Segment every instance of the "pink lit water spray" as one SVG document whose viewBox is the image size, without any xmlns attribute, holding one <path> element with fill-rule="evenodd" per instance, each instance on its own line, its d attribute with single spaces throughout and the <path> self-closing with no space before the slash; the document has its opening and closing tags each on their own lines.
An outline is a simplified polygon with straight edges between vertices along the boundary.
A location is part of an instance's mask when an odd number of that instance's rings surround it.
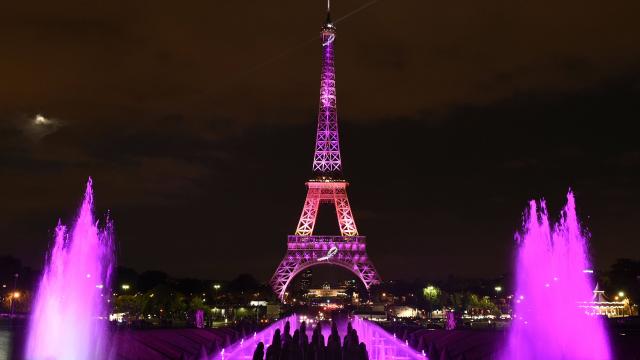
<svg viewBox="0 0 640 360">
<path fill-rule="evenodd" d="M 592 277 L 592 270 L 587 251 L 587 235 L 581 228 L 576 213 L 574 194 L 570 191 L 567 196 L 567 203 L 558 222 L 552 225 L 548 217 L 545 202 L 531 201 L 524 219 L 524 230 L 515 236 L 519 246 L 516 267 L 516 289 L 514 301 L 514 317 L 509 334 L 508 343 L 503 358 L 513 360 L 548 359 L 584 359 L 605 360 L 611 358 L 607 335 L 602 319 L 586 313 L 584 308 L 578 305 L 592 299 L 595 283 Z"/>
<path fill-rule="evenodd" d="M 75 224 L 70 233 L 62 223 L 56 227 L 54 244 L 48 256 L 33 307 L 25 350 L 25 358 L 30 360 L 105 359 L 108 348 L 108 305 L 110 277 L 114 261 L 112 224 L 108 219 L 103 227 L 99 228 L 93 214 L 93 197 L 92 182 L 90 178 L 87 183 L 85 195 Z"/>
</svg>

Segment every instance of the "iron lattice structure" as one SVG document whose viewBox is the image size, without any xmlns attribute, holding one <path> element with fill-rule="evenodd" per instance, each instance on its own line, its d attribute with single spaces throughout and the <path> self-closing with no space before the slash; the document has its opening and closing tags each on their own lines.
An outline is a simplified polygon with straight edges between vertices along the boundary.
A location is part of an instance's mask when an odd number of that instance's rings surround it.
<svg viewBox="0 0 640 360">
<path fill-rule="evenodd" d="M 317 175 L 323 175 L 340 176 L 342 171 L 341 157 L 339 143 L 338 124 L 336 100 L 334 52 L 335 28 L 328 18 L 326 23 L 322 30 L 321 35 L 323 52 L 322 65 L 320 88 L 320 97 L 316 138 L 316 142 L 313 165 L 313 172 Z"/>
<path fill-rule="evenodd" d="M 380 282 L 380 277 L 366 253 L 366 237 L 359 235 L 346 190 L 349 183 L 342 179 L 342 167 L 339 142 L 335 82 L 334 49 L 335 29 L 328 14 L 327 20 L 321 31 L 322 48 L 323 50 L 318 121 L 313 166 L 314 179 L 305 183 L 308 189 L 305 202 L 295 234 L 288 237 L 287 251 L 270 281 L 275 292 L 281 300 L 285 299 L 286 290 L 293 278 L 299 273 L 312 266 L 323 264 L 329 264 L 346 268 L 359 277 L 367 289 L 372 285 Z M 313 235 L 317 214 L 321 203 L 333 203 L 335 207 L 341 236 L 327 236 Z"/>
</svg>

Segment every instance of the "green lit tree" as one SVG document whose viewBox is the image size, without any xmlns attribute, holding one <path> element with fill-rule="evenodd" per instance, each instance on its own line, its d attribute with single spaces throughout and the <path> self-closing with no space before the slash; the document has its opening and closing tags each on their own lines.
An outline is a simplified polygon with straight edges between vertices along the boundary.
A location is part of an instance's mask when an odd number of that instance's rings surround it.
<svg viewBox="0 0 640 360">
<path fill-rule="evenodd" d="M 441 302 L 442 291 L 438 287 L 431 285 L 426 286 L 428 287 L 423 288 L 423 297 L 426 303 L 426 307 L 428 311 L 428 316 L 430 319 L 433 311 L 442 307 L 442 300 Z"/>
</svg>

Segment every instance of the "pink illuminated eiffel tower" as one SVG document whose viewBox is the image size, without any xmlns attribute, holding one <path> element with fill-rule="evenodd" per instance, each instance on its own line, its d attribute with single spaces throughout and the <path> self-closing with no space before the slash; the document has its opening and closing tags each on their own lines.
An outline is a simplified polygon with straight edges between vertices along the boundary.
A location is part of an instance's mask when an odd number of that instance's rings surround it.
<svg viewBox="0 0 640 360">
<path fill-rule="evenodd" d="M 321 38 L 323 51 L 319 111 L 313 167 L 314 178 L 306 183 L 308 190 L 305 202 L 295 234 L 288 236 L 288 244 L 287 251 L 271 280 L 271 285 L 279 298 L 285 301 L 285 292 L 292 279 L 300 272 L 309 267 L 322 264 L 331 264 L 348 269 L 361 279 L 367 289 L 372 285 L 380 282 L 380 278 L 366 252 L 366 237 L 359 235 L 347 195 L 346 189 L 348 184 L 342 177 L 342 167 L 339 142 L 336 102 L 334 55 L 334 42 L 337 32 L 330 18 L 328 3 L 327 19 L 321 31 Z M 335 236 L 312 235 L 320 203 L 334 203 L 341 235 Z"/>
</svg>

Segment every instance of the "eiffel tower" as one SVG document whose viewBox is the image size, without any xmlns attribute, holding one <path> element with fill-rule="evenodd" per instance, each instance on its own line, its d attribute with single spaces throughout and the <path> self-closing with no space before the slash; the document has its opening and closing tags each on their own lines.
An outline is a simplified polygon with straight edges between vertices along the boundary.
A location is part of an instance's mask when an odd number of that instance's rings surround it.
<svg viewBox="0 0 640 360">
<path fill-rule="evenodd" d="M 320 97 L 316 141 L 313 163 L 313 178 L 306 183 L 308 191 L 295 235 L 288 235 L 287 252 L 275 272 L 270 283 L 278 297 L 284 301 L 286 289 L 297 274 L 310 267 L 323 264 L 329 264 L 345 268 L 359 277 L 367 289 L 372 285 L 380 282 L 380 278 L 366 252 L 366 237 L 359 234 L 346 192 L 348 182 L 343 179 L 339 141 L 335 83 L 334 44 L 336 36 L 336 29 L 331 20 L 329 3 L 327 3 L 327 19 L 321 30 L 322 58 L 322 66 L 320 88 Z M 332 203 L 335 207 L 341 235 L 314 235 L 313 232 L 320 203 Z"/>
</svg>

